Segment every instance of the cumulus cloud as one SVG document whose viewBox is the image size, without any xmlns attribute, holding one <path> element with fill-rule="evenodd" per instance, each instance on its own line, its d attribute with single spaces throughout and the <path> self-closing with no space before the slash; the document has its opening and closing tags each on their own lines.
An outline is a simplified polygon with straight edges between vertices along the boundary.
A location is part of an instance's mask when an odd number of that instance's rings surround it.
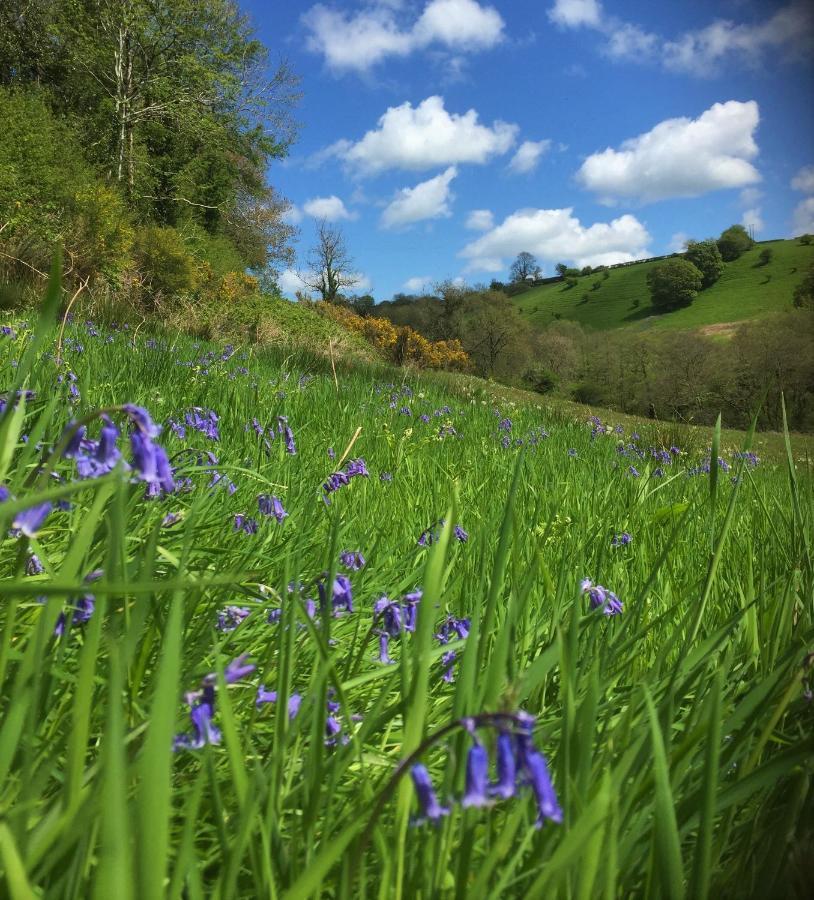
<svg viewBox="0 0 814 900">
<path fill-rule="evenodd" d="M 488 49 L 503 40 L 504 21 L 496 9 L 471 0 L 431 0 L 414 23 L 403 22 L 398 15 L 400 4 L 378 2 L 354 14 L 318 4 L 303 14 L 302 21 L 308 33 L 306 45 L 311 51 L 322 55 L 328 67 L 338 72 L 351 70 L 366 71 L 387 57 L 404 57 L 416 51 L 432 47 L 439 47 L 459 53 Z"/>
<path fill-rule="evenodd" d="M 452 165 L 441 174 L 418 184 L 412 188 L 405 188 L 398 191 L 394 200 L 384 209 L 381 219 L 382 225 L 386 228 L 400 227 L 424 220 L 451 216 L 450 205 L 453 198 L 450 187 L 451 182 L 457 176 L 457 169 Z"/>
<path fill-rule="evenodd" d="M 283 214 L 283 220 L 287 223 L 293 225 L 299 224 L 303 218 L 303 213 L 301 209 L 294 204 L 290 204 Z"/>
<path fill-rule="evenodd" d="M 493 215 L 491 211 L 487 209 L 479 209 L 470 211 L 465 223 L 465 228 L 476 231 L 485 231 L 491 229 L 494 223 Z"/>
<path fill-rule="evenodd" d="M 754 207 L 744 211 L 741 222 L 746 228 L 751 230 L 754 234 L 762 233 L 765 228 L 765 223 L 763 217 L 762 208 L 758 207 Z"/>
<path fill-rule="evenodd" d="M 753 136 L 760 118 L 756 101 L 716 103 L 696 119 L 680 118 L 665 120 L 646 133 L 625 141 L 618 150 L 610 148 L 589 156 L 578 171 L 577 178 L 583 186 L 597 193 L 606 203 L 620 197 L 636 198 L 648 202 L 674 197 L 693 197 L 718 189 L 740 187 L 758 182 L 760 175 L 750 161 L 759 153 Z"/>
<path fill-rule="evenodd" d="M 403 289 L 406 292 L 412 294 L 416 294 L 424 292 L 432 283 L 432 278 L 429 276 L 416 276 L 408 279 L 404 282 Z"/>
<path fill-rule="evenodd" d="M 612 58 L 637 62 L 657 60 L 667 69 L 697 76 L 708 76 L 720 71 L 725 65 L 738 64 L 755 66 L 771 54 L 773 59 L 803 59 L 810 53 L 814 18 L 811 5 L 803 0 L 795 0 L 760 22 L 748 24 L 721 18 L 702 28 L 685 32 L 671 38 L 650 32 L 636 24 L 606 13 L 597 0 L 557 0 L 549 12 L 550 19 L 562 27 L 571 28 L 589 27 L 605 36 L 604 52 Z"/>
<path fill-rule="evenodd" d="M 814 196 L 805 199 L 796 206 L 793 215 L 793 235 L 810 234 L 814 233 Z"/>
<path fill-rule="evenodd" d="M 307 291 L 306 287 L 296 271 L 292 269 L 285 269 L 278 275 L 277 282 L 282 293 L 288 296 L 293 297 L 297 291 Z"/>
<path fill-rule="evenodd" d="M 332 195 L 327 197 L 317 197 L 310 200 L 303 204 L 303 211 L 308 215 L 316 219 L 324 219 L 331 222 L 343 220 L 351 220 L 356 218 L 356 214 L 348 210 L 343 202 L 338 196 Z"/>
<path fill-rule="evenodd" d="M 473 108 L 462 114 L 447 112 L 442 96 L 430 96 L 415 107 L 409 102 L 388 109 L 380 118 L 375 129 L 368 131 L 358 142 L 340 141 L 321 153 L 338 156 L 361 174 L 369 175 L 390 169 L 421 170 L 460 163 L 485 163 L 493 157 L 507 152 L 515 142 L 518 126 L 500 121 L 493 122 L 491 127 L 479 122 L 478 112 Z"/>
<path fill-rule="evenodd" d="M 551 147 L 551 140 L 542 140 L 537 142 L 529 141 L 524 141 L 518 148 L 511 160 L 508 167 L 510 171 L 516 174 L 525 174 L 534 170 L 537 166 L 541 158 Z"/>
<path fill-rule="evenodd" d="M 572 208 L 558 209 L 521 209 L 511 214 L 500 224 L 465 246 L 459 255 L 468 260 L 470 270 L 499 271 L 521 251 L 531 252 L 541 260 L 551 262 L 566 261 L 579 266 L 609 264 L 648 257 L 649 253 L 647 247 L 651 238 L 644 226 L 632 215 L 627 214 L 608 222 L 584 226 L 573 214 Z"/>
<path fill-rule="evenodd" d="M 598 27 L 602 20 L 602 8 L 598 0 L 556 0 L 555 4 L 548 12 L 549 18 L 555 23 L 562 26 L 572 28 L 585 26 Z"/>
<path fill-rule="evenodd" d="M 814 164 L 801 168 L 791 181 L 791 187 L 795 190 L 799 191 L 805 194 L 814 194 Z"/>
<path fill-rule="evenodd" d="M 683 252 L 686 248 L 686 243 L 691 237 L 687 232 L 680 231 L 673 234 L 668 245 L 667 252 L 670 253 L 676 253 Z"/>
</svg>

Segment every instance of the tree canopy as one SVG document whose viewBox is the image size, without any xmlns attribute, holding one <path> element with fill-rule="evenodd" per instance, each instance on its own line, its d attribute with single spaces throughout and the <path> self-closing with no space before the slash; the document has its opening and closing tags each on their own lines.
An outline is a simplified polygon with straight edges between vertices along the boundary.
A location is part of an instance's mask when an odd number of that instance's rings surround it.
<svg viewBox="0 0 814 900">
<path fill-rule="evenodd" d="M 692 263 L 684 259 L 679 258 L 668 260 L 653 267 L 648 274 L 647 281 L 653 306 L 661 311 L 665 311 L 687 305 L 696 297 L 703 285 L 703 276 L 700 270 Z"/>
</svg>

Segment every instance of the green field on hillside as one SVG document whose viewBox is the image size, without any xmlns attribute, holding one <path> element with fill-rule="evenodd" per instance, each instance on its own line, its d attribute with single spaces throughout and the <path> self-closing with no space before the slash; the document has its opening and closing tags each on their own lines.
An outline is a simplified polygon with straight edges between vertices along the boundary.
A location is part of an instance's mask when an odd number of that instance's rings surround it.
<svg viewBox="0 0 814 900">
<path fill-rule="evenodd" d="M 794 438 L 786 460 L 762 459 L 709 429 L 687 441 L 617 416 L 605 424 L 478 386 L 476 380 L 349 364 L 335 375 L 322 358 L 286 347 L 222 346 L 183 335 L 98 326 L 78 315 L 65 329 L 8 320 L 0 331 L 0 896 L 16 897 L 336 897 L 791 896 L 804 881 L 811 802 L 810 649 L 814 641 L 811 472 Z"/>
<path fill-rule="evenodd" d="M 658 315 L 651 306 L 647 282 L 648 272 L 659 262 L 648 262 L 611 270 L 606 280 L 600 274 L 580 277 L 573 289 L 562 283 L 556 283 L 535 288 L 514 298 L 522 314 L 537 327 L 546 327 L 558 318 L 576 321 L 587 327 L 603 330 L 625 327 L 691 329 L 711 325 L 745 320 L 789 308 L 794 288 L 802 279 L 806 267 L 814 261 L 814 246 L 805 246 L 796 241 L 780 241 L 760 243 L 733 263 L 727 263 L 723 274 L 716 284 L 699 294 L 691 306 L 669 313 Z M 767 247 L 773 249 L 774 259 L 766 266 L 757 266 L 759 253 Z"/>
</svg>

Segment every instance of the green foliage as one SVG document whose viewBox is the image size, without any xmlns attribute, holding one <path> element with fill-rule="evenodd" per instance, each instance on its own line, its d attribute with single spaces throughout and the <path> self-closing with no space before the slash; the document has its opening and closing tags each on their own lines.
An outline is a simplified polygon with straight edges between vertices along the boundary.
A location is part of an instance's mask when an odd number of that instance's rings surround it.
<svg viewBox="0 0 814 900">
<path fill-rule="evenodd" d="M 689 261 L 682 259 L 672 259 L 658 264 L 648 273 L 647 281 L 650 292 L 652 305 L 658 310 L 671 310 L 691 303 L 703 286 L 703 276 L 700 270 Z"/>
<path fill-rule="evenodd" d="M 814 235 L 808 234 L 807 233 L 800 236 L 798 240 L 801 245 L 808 246 L 814 243 Z"/>
<path fill-rule="evenodd" d="M 136 265 L 142 274 L 144 287 L 152 305 L 159 309 L 166 300 L 176 297 L 192 293 L 200 283 L 200 275 L 195 258 L 190 252 L 180 234 L 174 228 L 154 226 L 146 226 L 137 230 L 134 245 L 134 256 Z"/>
<path fill-rule="evenodd" d="M 759 255 L 758 260 L 758 266 L 765 266 L 769 264 L 772 260 L 773 256 L 773 252 L 772 248 L 767 247 L 762 249 Z"/>
<path fill-rule="evenodd" d="M 386 390 L 365 370 L 331 372 L 329 361 L 283 348 L 223 361 L 223 348 L 173 334 L 91 333 L 78 322 L 67 327 L 66 369 L 76 373 L 83 397 L 75 408 L 49 357 L 20 373 L 37 393 L 0 422 L 2 481 L 25 503 L 44 495 L 68 499 L 33 540 L 7 537 L 0 545 L 0 776 L 0 893 L 12 897 L 401 897 L 783 896 L 804 895 L 811 764 L 806 648 L 812 644 L 811 475 L 793 438 L 788 465 L 735 463 L 735 453 L 750 444 L 703 430 L 658 479 L 648 453 L 632 476 L 617 449 L 641 423 L 591 434 L 582 409 L 559 415 L 547 400 L 511 404 L 471 381 L 420 377 Z M 548 758 L 565 821 L 537 829 L 530 791 L 481 809 L 460 809 L 469 736 L 458 732 L 421 755 L 451 813 L 439 827 L 406 827 L 415 804 L 408 780 L 386 789 L 407 748 L 461 717 L 518 707 L 537 717 L 534 739 Z M 122 468 L 101 480 L 74 481 L 75 462 L 57 458 L 43 489 L 29 478 L 70 418 L 123 400 L 147 407 L 163 425 L 194 407 L 214 408 L 221 417 L 217 445 L 196 432 L 180 439 L 166 426 L 159 440 L 195 488 L 150 501 Z M 336 571 L 338 550 L 363 551 L 369 563 L 352 577 L 355 613 L 312 620 L 287 585 Z M 426 591 L 416 630 L 390 642 L 393 667 L 377 663 L 372 604 L 384 591 L 397 597 L 420 586 Z M 187 696 L 212 672 L 221 744 L 172 753 L 172 736 L 190 728 Z M 356 434 L 352 454 L 366 458 L 372 477 L 355 479 L 326 506 L 317 495 L 330 465 L 324 449 L 342 451 Z M 454 682 L 443 680 L 442 647 L 431 636 L 447 614 L 471 618 L 470 635 L 455 650 Z M 289 518 L 262 519 L 254 536 L 233 531 L 234 515 L 255 512 L 258 492 L 281 496 Z M 621 618 L 592 613 L 578 583 L 586 574 L 618 593 L 626 608 Z M 249 424 L 273 422 L 285 414 L 297 437 L 298 455 L 288 455 L 278 438 L 268 452 Z M 56 618 L 92 590 L 97 604 L 90 621 L 54 638 Z M 512 419 L 512 438 L 548 432 L 521 454 L 497 440 L 495 408 Z M 11 361 L 21 361 L 25 333 L 0 347 L 3 389 L 14 388 Z M 210 448 L 237 491 L 210 489 L 211 473 L 195 459 Z M 733 467 L 731 477 L 685 474 L 703 462 L 710 446 Z M 459 435 L 443 439 L 418 416 L 447 406 Z M 246 652 L 258 669 L 228 686 L 222 677 L 227 662 Z M 417 535 L 442 516 L 449 523 L 441 541 L 429 551 L 416 546 Z M 217 631 L 218 613 L 237 604 L 250 611 L 235 631 Z M 349 742 L 323 743 L 328 698 Z M 669 448 L 658 423 L 642 430 L 641 447 Z M 0 503 L 0 529 L 5 536 L 20 503 Z M 278 692 L 278 703 L 255 705 L 259 683 Z M 388 408 L 392 389 L 401 393 L 413 417 Z M 44 573 L 25 575 L 30 551 L 43 560 Z M 634 535 L 629 547 L 611 547 L 611 537 L 624 530 Z M 295 692 L 303 698 L 298 715 L 288 718 L 287 699 Z M 457 521 L 470 532 L 468 544 L 449 539 Z M 161 524 L 168 511 L 182 516 L 171 528 Z"/>
<path fill-rule="evenodd" d="M 796 308 L 803 309 L 814 309 L 814 263 L 809 267 L 804 277 L 794 290 L 793 303 Z"/>
<path fill-rule="evenodd" d="M 751 249 L 754 243 L 743 225 L 736 224 L 723 231 L 717 242 L 719 250 L 724 261 L 730 262 L 739 258 L 742 254 Z"/>
<path fill-rule="evenodd" d="M 684 259 L 693 264 L 702 274 L 702 288 L 708 288 L 718 280 L 724 271 L 724 262 L 717 243 L 713 239 L 702 241 L 688 241 Z"/>
<path fill-rule="evenodd" d="M 591 303 L 580 305 L 582 291 L 570 291 L 560 282 L 537 286 L 513 300 L 531 326 L 545 328 L 558 317 L 575 321 L 597 330 L 624 328 L 686 329 L 763 317 L 791 307 L 794 290 L 811 261 L 811 247 L 800 245 L 797 240 L 770 242 L 774 259 L 764 268 L 755 268 L 756 254 L 746 254 L 734 262 L 726 264 L 721 278 L 703 293 L 703 300 L 673 311 L 662 313 L 651 306 L 646 274 L 660 261 L 635 263 L 607 270 L 601 289 L 591 294 Z M 637 300 L 639 309 L 630 310 Z"/>
</svg>

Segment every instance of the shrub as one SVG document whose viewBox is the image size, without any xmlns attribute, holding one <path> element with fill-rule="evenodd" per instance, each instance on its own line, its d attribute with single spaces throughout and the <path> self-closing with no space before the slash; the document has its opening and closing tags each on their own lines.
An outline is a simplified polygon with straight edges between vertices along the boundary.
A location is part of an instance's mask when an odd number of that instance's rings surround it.
<svg viewBox="0 0 814 900">
<path fill-rule="evenodd" d="M 706 288 L 715 283 L 720 277 L 724 270 L 724 262 L 717 244 L 714 240 L 710 239 L 701 242 L 693 241 L 688 242 L 684 259 L 693 264 L 701 272 L 703 280 L 702 287 Z"/>
<path fill-rule="evenodd" d="M 523 381 L 534 391 L 541 394 L 547 394 L 553 392 L 557 386 L 558 382 L 557 376 L 548 369 L 538 368 L 527 370 L 523 377 Z"/>
<path fill-rule="evenodd" d="M 769 248 L 762 249 L 758 259 L 758 266 L 765 266 L 771 262 L 773 255 L 773 250 Z"/>
<path fill-rule="evenodd" d="M 199 270 L 195 257 L 189 252 L 181 235 L 176 229 L 170 227 L 146 226 L 137 230 L 134 245 L 134 256 L 146 302 L 150 307 L 159 308 L 167 299 L 192 293 L 199 285 L 203 272 Z"/>
<path fill-rule="evenodd" d="M 814 265 L 811 265 L 803 279 L 795 288 L 793 296 L 793 303 L 796 309 L 814 309 Z"/>
<path fill-rule="evenodd" d="M 751 248 L 754 243 L 743 225 L 732 225 L 722 233 L 717 242 L 718 248 L 724 261 L 734 261 Z"/>
<path fill-rule="evenodd" d="M 657 265 L 648 273 L 647 280 L 651 295 L 652 305 L 661 311 L 665 311 L 688 305 L 702 288 L 703 278 L 701 271 L 692 263 L 684 259 L 679 258 L 669 260 Z"/>
<path fill-rule="evenodd" d="M 814 241 L 814 236 L 810 234 L 806 233 L 799 237 L 799 243 L 802 245 L 811 245 Z"/>
</svg>

